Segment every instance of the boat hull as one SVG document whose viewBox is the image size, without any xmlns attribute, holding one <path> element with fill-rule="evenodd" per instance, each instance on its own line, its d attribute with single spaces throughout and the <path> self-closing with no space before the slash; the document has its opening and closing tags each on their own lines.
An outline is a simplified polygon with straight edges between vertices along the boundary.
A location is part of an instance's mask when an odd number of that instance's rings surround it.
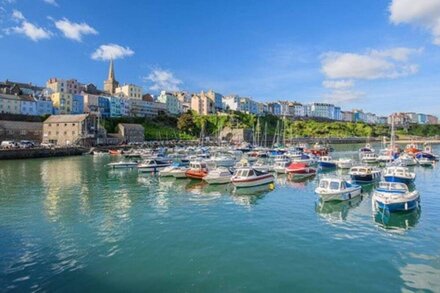
<svg viewBox="0 0 440 293">
<path fill-rule="evenodd" d="M 231 182 L 231 177 L 215 177 L 217 178 L 211 177 L 211 178 L 206 176 L 202 179 L 205 181 L 209 184 L 211 185 L 222 184 L 227 184 Z"/>
<path fill-rule="evenodd" d="M 385 181 L 388 182 L 404 183 L 404 184 L 408 185 L 414 182 L 414 178 L 410 178 L 394 176 L 384 176 Z"/>
<path fill-rule="evenodd" d="M 263 176 L 255 178 L 245 179 L 236 179 L 232 178 L 231 181 L 234 186 L 237 187 L 241 188 L 246 187 L 251 187 L 263 185 L 267 184 L 272 183 L 274 182 L 274 178 L 272 174 L 268 174 Z"/>
<path fill-rule="evenodd" d="M 167 167 L 169 167 L 169 165 L 167 166 L 140 166 L 138 167 L 138 171 L 142 173 L 148 173 L 155 172 L 153 173 L 159 172 Z"/>
<path fill-rule="evenodd" d="M 414 199 L 408 201 L 395 203 L 385 203 L 381 201 L 377 200 L 375 200 L 376 206 L 378 209 L 383 210 L 387 210 L 390 212 L 402 212 L 411 211 L 418 208 L 420 204 L 420 198 L 418 197 Z"/>
<path fill-rule="evenodd" d="M 202 180 L 207 174 L 207 172 L 201 171 L 197 171 L 188 170 L 185 174 L 187 178 L 199 180 Z"/>
<path fill-rule="evenodd" d="M 321 169 L 333 169 L 337 167 L 336 163 L 330 162 L 319 162 L 318 165 Z"/>
<path fill-rule="evenodd" d="M 363 175 L 359 174 L 354 174 L 350 175 L 351 179 L 356 182 L 359 183 L 368 183 L 376 181 L 380 179 L 380 173 L 374 173 L 370 174 Z"/>
<path fill-rule="evenodd" d="M 322 200 L 327 202 L 328 201 L 341 201 L 350 200 L 360 195 L 361 193 L 361 187 L 357 187 L 352 189 L 341 192 L 329 193 L 317 193 Z"/>
</svg>

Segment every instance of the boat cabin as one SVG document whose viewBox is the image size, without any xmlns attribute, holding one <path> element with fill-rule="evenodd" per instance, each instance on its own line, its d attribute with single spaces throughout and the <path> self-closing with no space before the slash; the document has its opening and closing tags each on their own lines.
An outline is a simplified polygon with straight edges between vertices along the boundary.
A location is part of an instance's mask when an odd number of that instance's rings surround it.
<svg viewBox="0 0 440 293">
<path fill-rule="evenodd" d="M 376 190 L 379 192 L 398 193 L 406 193 L 408 192 L 408 188 L 406 184 L 402 183 L 390 182 L 381 182 L 380 181 L 379 186 Z"/>
<path fill-rule="evenodd" d="M 204 162 L 191 162 L 189 165 L 190 169 L 197 170 L 206 170 L 207 168 L 207 164 Z"/>
<path fill-rule="evenodd" d="M 351 184 L 342 179 L 330 178 L 325 178 L 320 180 L 319 187 L 321 189 L 331 191 L 342 191 L 348 188 L 349 187 L 351 187 Z"/>
</svg>

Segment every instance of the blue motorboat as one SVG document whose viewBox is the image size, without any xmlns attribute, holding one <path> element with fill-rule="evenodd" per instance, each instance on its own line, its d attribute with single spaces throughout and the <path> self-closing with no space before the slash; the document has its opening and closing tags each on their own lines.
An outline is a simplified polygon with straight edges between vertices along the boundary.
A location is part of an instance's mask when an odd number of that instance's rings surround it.
<svg viewBox="0 0 440 293">
<path fill-rule="evenodd" d="M 375 189 L 372 198 L 373 204 L 373 208 L 381 210 L 386 210 L 390 212 L 401 212 L 414 210 L 420 206 L 420 196 L 418 190 L 409 191 L 408 187 L 405 183 L 385 182 L 383 181 L 379 183 L 379 187 Z"/>
<path fill-rule="evenodd" d="M 406 185 L 413 183 L 416 177 L 415 173 L 408 171 L 410 170 L 406 167 L 398 166 L 390 166 L 392 167 L 387 167 L 384 172 L 384 177 L 385 181 L 390 182 L 394 182 L 408 184 Z"/>
<path fill-rule="evenodd" d="M 324 169 L 333 169 L 337 167 L 337 163 L 335 162 L 331 156 L 323 156 L 319 159 L 318 164 L 319 168 Z"/>
<path fill-rule="evenodd" d="M 357 183 L 371 183 L 377 181 L 379 181 L 381 177 L 381 170 L 378 168 L 370 166 L 355 166 L 350 169 L 349 174 L 352 180 L 353 181 Z"/>
</svg>

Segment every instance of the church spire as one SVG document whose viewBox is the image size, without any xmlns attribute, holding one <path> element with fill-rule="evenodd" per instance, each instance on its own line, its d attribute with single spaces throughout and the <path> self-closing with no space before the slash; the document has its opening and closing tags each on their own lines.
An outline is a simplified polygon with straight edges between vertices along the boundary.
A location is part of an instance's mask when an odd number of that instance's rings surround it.
<svg viewBox="0 0 440 293">
<path fill-rule="evenodd" d="M 119 85 L 115 78 L 114 68 L 113 59 L 110 60 L 108 76 L 107 80 L 104 81 L 104 91 L 110 94 L 114 94 L 115 92 L 115 90 Z"/>
<path fill-rule="evenodd" d="M 109 82 L 111 79 L 112 81 L 115 80 L 114 68 L 113 61 L 113 57 L 110 61 L 109 69 L 108 78 Z"/>
</svg>

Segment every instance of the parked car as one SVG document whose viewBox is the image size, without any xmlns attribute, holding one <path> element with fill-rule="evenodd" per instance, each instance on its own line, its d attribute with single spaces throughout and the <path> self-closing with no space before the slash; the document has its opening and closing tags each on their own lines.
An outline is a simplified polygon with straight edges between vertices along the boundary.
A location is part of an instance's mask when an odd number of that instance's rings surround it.
<svg viewBox="0 0 440 293">
<path fill-rule="evenodd" d="M 10 149 L 17 148 L 18 146 L 18 144 L 16 142 L 12 141 L 2 141 L 0 147 L 3 149 Z"/>
<path fill-rule="evenodd" d="M 27 140 L 21 140 L 18 145 L 19 145 L 19 147 L 24 149 L 28 148 L 32 148 L 35 147 L 35 143 L 31 141 Z"/>
<path fill-rule="evenodd" d="M 40 147 L 47 148 L 53 148 L 56 146 L 52 143 L 42 143 L 41 142 Z"/>
</svg>

